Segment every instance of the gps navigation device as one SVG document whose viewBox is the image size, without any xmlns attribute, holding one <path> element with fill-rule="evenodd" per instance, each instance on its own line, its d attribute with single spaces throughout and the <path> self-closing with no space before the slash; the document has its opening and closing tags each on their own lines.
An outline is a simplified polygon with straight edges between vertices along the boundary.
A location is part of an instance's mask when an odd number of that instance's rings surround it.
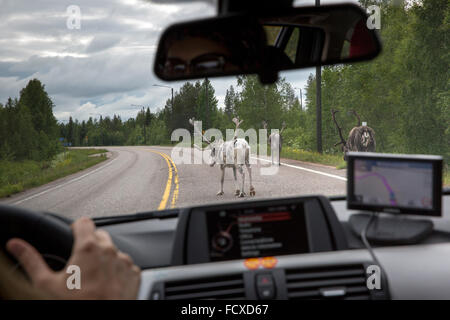
<svg viewBox="0 0 450 320">
<path fill-rule="evenodd" d="M 357 209 L 369 211 L 410 214 L 433 216 L 441 216 L 442 188 L 442 157 L 438 156 L 416 155 L 401 155 L 354 152 L 348 152 L 347 181 L 347 209 Z"/>
</svg>

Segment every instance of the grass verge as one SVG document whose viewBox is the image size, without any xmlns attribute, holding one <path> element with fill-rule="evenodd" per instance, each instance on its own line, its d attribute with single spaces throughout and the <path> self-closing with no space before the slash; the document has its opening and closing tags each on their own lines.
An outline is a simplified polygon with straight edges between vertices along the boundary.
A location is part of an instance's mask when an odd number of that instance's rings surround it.
<svg viewBox="0 0 450 320">
<path fill-rule="evenodd" d="M 30 160 L 16 161 L 6 161 L 0 160 L 0 198 L 9 196 L 16 193 L 51 182 L 52 181 L 77 172 L 90 167 L 107 159 L 105 153 L 108 151 L 104 149 L 72 149 L 57 155 L 52 161 L 34 161 Z M 99 156 L 91 156 L 95 154 L 102 154 Z"/>
<path fill-rule="evenodd" d="M 289 147 L 283 147 L 282 154 L 281 156 L 284 158 L 303 161 L 308 162 L 318 163 L 327 165 L 334 166 L 338 169 L 344 169 L 347 167 L 346 163 L 343 159 L 343 155 L 319 154 L 319 153 L 301 150 Z M 450 170 L 448 165 L 445 165 L 443 176 L 443 183 L 445 187 L 450 187 Z"/>
<path fill-rule="evenodd" d="M 321 154 L 316 152 L 306 151 L 289 147 L 283 147 L 281 154 L 281 158 L 286 158 L 296 160 L 308 162 L 318 163 L 322 164 L 336 167 L 338 169 L 346 169 L 346 163 L 343 159 L 343 154 L 336 155 L 328 154 Z"/>
<path fill-rule="evenodd" d="M 444 171 L 443 180 L 444 186 L 449 187 L 450 187 L 450 171 L 449 169 L 445 169 Z"/>
</svg>

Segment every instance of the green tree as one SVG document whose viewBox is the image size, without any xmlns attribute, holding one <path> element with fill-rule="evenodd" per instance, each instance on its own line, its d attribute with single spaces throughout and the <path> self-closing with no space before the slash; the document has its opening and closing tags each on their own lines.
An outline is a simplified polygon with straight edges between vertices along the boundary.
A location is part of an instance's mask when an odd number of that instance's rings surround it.
<svg viewBox="0 0 450 320">
<path fill-rule="evenodd" d="M 236 113 L 238 102 L 239 104 L 239 98 L 233 86 L 231 85 L 229 89 L 227 89 L 224 102 L 225 106 L 225 107 L 224 111 L 229 120 L 232 120 Z"/>
<path fill-rule="evenodd" d="M 202 82 L 200 87 L 196 86 L 197 90 L 196 119 L 203 121 L 203 128 L 206 129 L 214 127 L 218 127 L 221 123 L 221 119 L 218 115 L 218 101 L 215 95 L 215 90 L 208 78 Z"/>
</svg>

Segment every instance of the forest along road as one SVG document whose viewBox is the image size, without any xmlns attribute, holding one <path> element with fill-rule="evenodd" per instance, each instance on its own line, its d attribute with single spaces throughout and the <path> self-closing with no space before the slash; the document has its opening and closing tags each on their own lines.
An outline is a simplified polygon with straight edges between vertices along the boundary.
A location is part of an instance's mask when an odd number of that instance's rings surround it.
<svg viewBox="0 0 450 320">
<path fill-rule="evenodd" d="M 282 163 L 275 175 L 265 175 L 262 171 L 269 168 L 271 162 L 264 158 L 252 159 L 258 163 L 252 165 L 253 181 L 257 196 L 241 198 L 234 196 L 234 181 L 231 167 L 226 169 L 223 196 L 216 195 L 220 188 L 220 170 L 218 165 L 211 167 L 206 164 L 175 164 L 171 156 L 172 147 L 131 146 L 129 147 L 101 147 L 110 150 L 112 155 L 109 159 L 93 167 L 50 183 L 7 198 L 1 199 L 0 203 L 14 205 L 40 211 L 53 212 L 71 218 L 77 218 L 81 216 L 97 217 L 119 215 L 175 207 L 231 201 L 314 194 L 331 195 L 344 195 L 346 191 L 346 170 L 337 170 L 332 167 L 282 159 Z M 245 193 L 249 194 L 249 181 L 246 169 Z M 238 182 L 240 177 L 238 172 Z"/>
</svg>

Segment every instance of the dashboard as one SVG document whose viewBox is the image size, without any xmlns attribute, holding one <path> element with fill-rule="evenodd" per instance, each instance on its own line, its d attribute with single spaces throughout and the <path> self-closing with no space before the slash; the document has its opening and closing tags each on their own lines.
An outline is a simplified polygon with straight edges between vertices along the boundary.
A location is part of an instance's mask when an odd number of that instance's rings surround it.
<svg viewBox="0 0 450 320">
<path fill-rule="evenodd" d="M 367 289 L 367 280 L 370 276 L 369 267 L 375 264 L 371 256 L 358 237 L 352 233 L 347 220 L 357 211 L 347 210 L 345 200 L 311 196 L 305 197 L 258 201 L 258 205 L 247 203 L 228 204 L 226 214 L 221 216 L 220 205 L 176 209 L 180 218 L 155 219 L 103 225 L 120 249 L 130 254 L 135 262 L 143 269 L 139 299 L 165 299 L 450 299 L 450 287 L 444 279 L 450 279 L 450 196 L 444 196 L 443 207 L 444 218 L 430 217 L 434 224 L 433 233 L 416 245 L 393 246 L 381 245 L 373 248 L 385 272 L 381 278 L 381 289 L 371 290 Z M 264 249 L 264 254 L 254 255 L 241 247 L 239 223 L 243 224 L 243 234 L 247 236 L 246 229 L 261 228 L 250 232 L 252 239 L 271 238 L 269 242 L 277 248 Z M 276 219 L 278 226 L 286 222 L 301 228 L 306 227 L 306 237 L 292 231 L 280 233 L 277 227 L 265 227 L 265 219 Z M 229 222 L 234 223 L 230 231 L 234 249 L 229 248 L 230 243 L 218 236 L 229 227 Z M 285 245 L 285 238 L 303 244 L 293 249 Z M 205 213 L 214 213 L 210 218 L 206 218 Z M 248 212 L 246 207 L 252 205 L 253 209 Z M 312 232 L 323 228 L 326 232 Z M 169 216 L 173 211 L 161 213 Z M 248 220 L 241 217 L 250 217 L 250 226 Z"/>
</svg>

